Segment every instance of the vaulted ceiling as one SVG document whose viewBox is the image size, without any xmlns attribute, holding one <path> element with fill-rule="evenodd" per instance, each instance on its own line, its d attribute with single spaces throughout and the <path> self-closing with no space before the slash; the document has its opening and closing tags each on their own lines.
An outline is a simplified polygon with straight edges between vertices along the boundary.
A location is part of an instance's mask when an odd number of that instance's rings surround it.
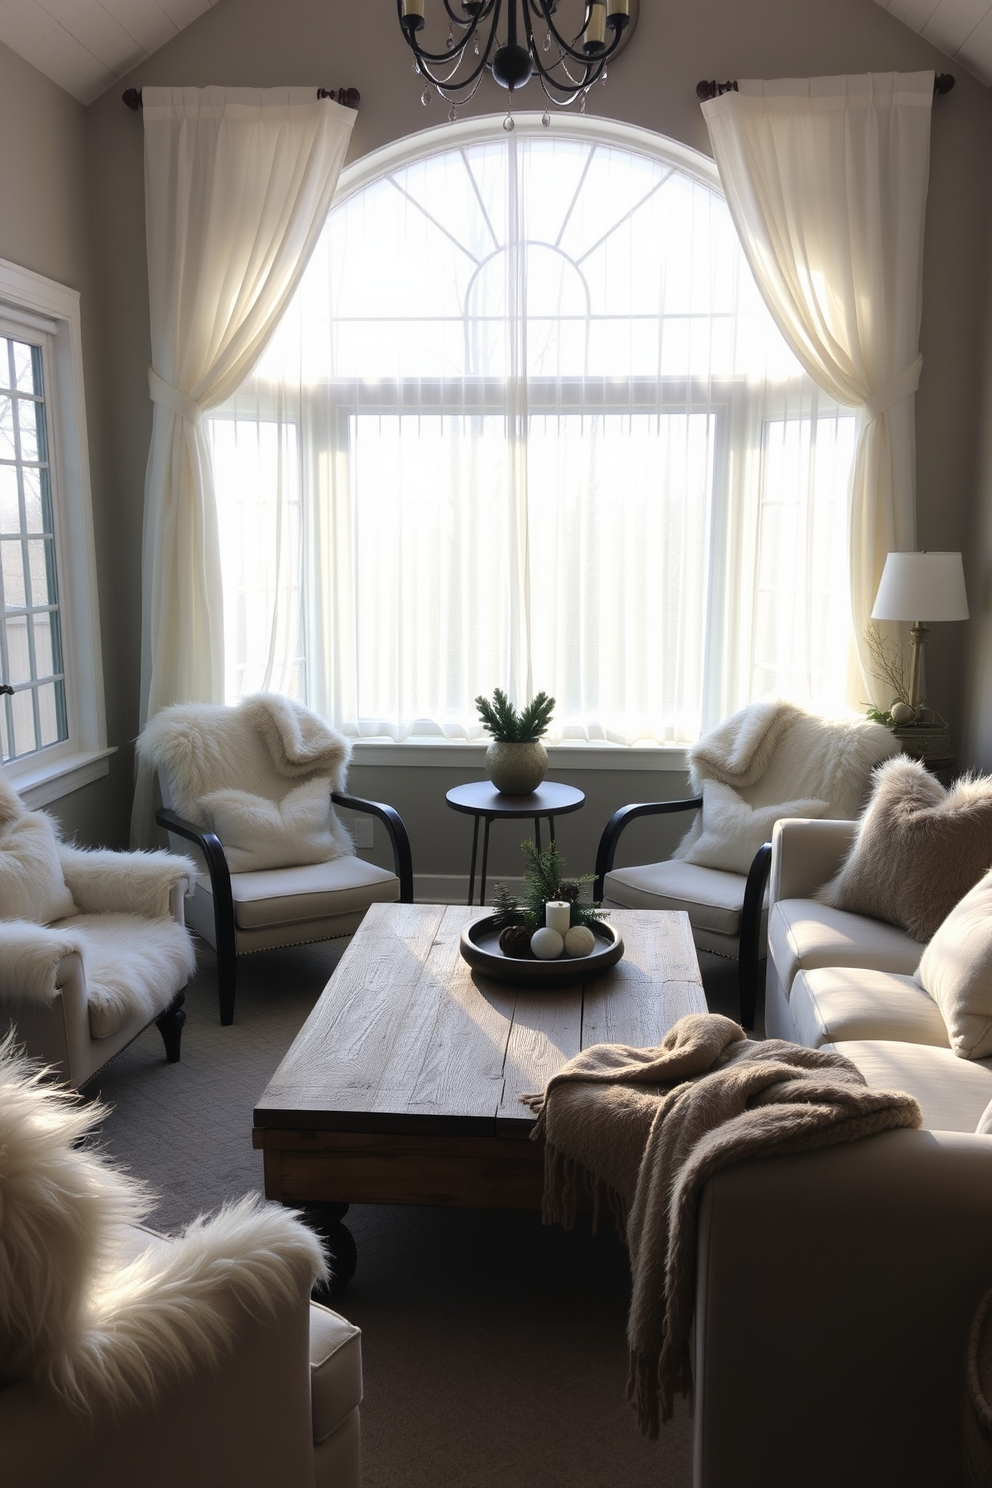
<svg viewBox="0 0 992 1488">
<path fill-rule="evenodd" d="M 84 104 L 90 103 L 209 8 L 217 0 L 0 0 L 0 40 Z M 880 5 L 985 84 L 992 85 L 992 0 L 875 0 Z"/>
</svg>

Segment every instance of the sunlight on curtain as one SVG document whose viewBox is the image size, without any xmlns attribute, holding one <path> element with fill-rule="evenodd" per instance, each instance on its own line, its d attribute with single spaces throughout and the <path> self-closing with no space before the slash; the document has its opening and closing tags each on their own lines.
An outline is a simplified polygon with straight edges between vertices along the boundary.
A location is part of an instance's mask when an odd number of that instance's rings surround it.
<svg viewBox="0 0 992 1488">
<path fill-rule="evenodd" d="M 519 117 L 513 135 L 460 125 L 412 141 L 344 187 L 293 302 L 254 375 L 210 418 L 224 566 L 228 700 L 266 686 L 301 698 L 353 737 L 479 737 L 474 698 L 500 685 L 521 702 L 543 688 L 558 699 L 550 739 L 684 742 L 750 699 L 773 690 L 823 708 L 844 706 L 844 656 L 835 639 L 847 623 L 847 497 L 857 418 L 818 391 L 787 349 L 759 298 L 710 165 L 650 134 L 576 119 L 547 132 Z"/>
</svg>

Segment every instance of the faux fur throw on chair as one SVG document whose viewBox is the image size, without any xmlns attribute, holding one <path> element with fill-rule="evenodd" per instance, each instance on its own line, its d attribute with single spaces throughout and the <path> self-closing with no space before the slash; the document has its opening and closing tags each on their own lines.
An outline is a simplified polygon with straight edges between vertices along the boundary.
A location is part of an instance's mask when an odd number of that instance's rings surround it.
<svg viewBox="0 0 992 1488">
<path fill-rule="evenodd" d="M 675 1392 L 687 1394 L 691 1386 L 689 1339 L 693 1310 L 698 1206 L 704 1182 L 723 1167 L 753 1157 L 799 1152 L 855 1140 L 893 1127 L 921 1125 L 919 1104 L 908 1095 L 869 1089 L 859 1071 L 841 1055 L 774 1040 L 750 1043 L 737 1023 L 716 1014 L 692 1014 L 678 1020 L 659 1047 L 646 1049 L 597 1044 L 570 1060 L 541 1094 L 527 1100 L 539 1116 L 532 1136 L 545 1142 L 544 1221 L 571 1227 L 582 1188 L 593 1194 L 594 1216 L 605 1206 L 614 1214 L 628 1245 L 633 1283 L 628 1328 L 630 1359 L 628 1394 L 643 1432 L 655 1437 L 660 1419 L 671 1417 Z"/>
<path fill-rule="evenodd" d="M 832 718 L 810 714 L 790 702 L 769 699 L 743 708 L 700 739 L 688 752 L 691 788 L 703 797 L 703 810 L 673 854 L 705 866 L 746 873 L 757 847 L 770 838 L 773 820 L 786 816 L 855 819 L 867 794 L 872 768 L 900 749 L 890 730 L 855 713 Z"/>
<path fill-rule="evenodd" d="M 9 1035 L 0 1048 L 0 1384 L 26 1378 L 55 1391 L 76 1409 L 87 1410 L 104 1402 L 151 1401 L 199 1362 L 220 1362 L 230 1345 L 232 1304 L 262 1317 L 272 1314 L 277 1298 L 298 1295 L 327 1272 L 317 1236 L 292 1214 L 255 1196 L 227 1205 L 214 1218 L 201 1217 L 170 1245 L 149 1234 L 139 1255 L 134 1227 L 154 1204 L 144 1187 L 84 1141 L 104 1118 L 105 1110 L 52 1083 L 38 1067 L 18 1056 Z"/>
<path fill-rule="evenodd" d="M 137 742 L 138 753 L 154 767 L 165 771 L 171 788 L 173 806 L 183 816 L 202 826 L 207 825 L 201 803 L 205 795 L 234 787 L 259 797 L 281 800 L 293 786 L 308 778 L 326 777 L 333 791 L 344 791 L 352 745 L 304 705 L 276 694 L 260 693 L 246 698 L 236 707 L 191 703 L 171 705 L 152 717 Z"/>
</svg>

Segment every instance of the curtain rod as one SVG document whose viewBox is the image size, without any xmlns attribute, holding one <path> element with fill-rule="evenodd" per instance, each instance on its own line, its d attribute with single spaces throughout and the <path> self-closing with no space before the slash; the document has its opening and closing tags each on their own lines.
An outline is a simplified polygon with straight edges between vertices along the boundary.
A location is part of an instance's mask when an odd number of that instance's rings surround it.
<svg viewBox="0 0 992 1488">
<path fill-rule="evenodd" d="M 343 88 L 337 91 L 317 88 L 317 99 L 329 99 L 347 107 L 357 109 L 360 101 L 360 94 L 358 90 L 353 88 Z M 136 111 L 142 107 L 142 93 L 140 89 L 129 88 L 122 95 L 122 100 L 129 109 Z"/>
<path fill-rule="evenodd" d="M 700 102 L 707 101 L 730 91 L 738 91 L 738 85 L 736 80 L 720 83 L 713 80 L 703 80 L 696 85 L 696 96 Z M 949 73 L 935 74 L 934 83 L 934 96 L 943 96 L 950 92 L 955 85 L 955 77 Z"/>
</svg>

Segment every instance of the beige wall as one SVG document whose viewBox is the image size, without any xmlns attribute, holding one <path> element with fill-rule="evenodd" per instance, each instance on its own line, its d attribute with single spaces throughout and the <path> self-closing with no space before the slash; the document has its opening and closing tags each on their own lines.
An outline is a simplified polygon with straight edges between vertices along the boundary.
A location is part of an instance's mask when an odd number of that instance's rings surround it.
<svg viewBox="0 0 992 1488">
<path fill-rule="evenodd" d="M 923 378 L 918 399 L 920 544 L 966 550 L 971 591 L 977 593 L 979 577 L 980 489 L 988 485 L 981 456 L 988 250 L 988 147 L 992 108 L 988 92 L 870 0 L 695 0 L 678 4 L 642 0 L 639 31 L 605 87 L 596 89 L 594 111 L 656 130 L 707 152 L 707 135 L 694 93 L 700 77 L 785 76 L 930 68 L 956 71 L 959 84 L 950 96 L 935 103 L 926 247 Z M 113 741 L 126 748 L 137 726 L 141 492 L 151 419 L 144 374 L 149 359 L 143 229 L 141 119 L 119 101 L 124 86 L 148 84 L 304 85 L 358 88 L 363 97 L 349 155 L 353 160 L 403 135 L 444 122 L 443 106 L 422 107 L 408 54 L 397 32 L 393 0 L 279 0 L 223 0 L 85 112 L 98 318 L 104 443 L 109 453 L 98 497 L 101 577 L 113 593 L 103 601 L 112 618 L 105 647 L 117 690 Z M 466 867 L 469 823 L 443 808 L 443 790 L 465 772 L 364 767 L 353 772 L 352 788 L 394 802 L 411 818 L 417 871 L 442 874 Z M 621 802 L 670 794 L 671 777 L 616 771 L 562 774 L 589 793 L 587 808 L 560 826 L 572 872 L 591 869 L 596 840 L 609 813 Z M 966 646 L 974 627 L 949 627 L 934 632 L 931 693 L 963 744 L 964 721 L 985 708 L 966 693 Z M 496 112 L 504 99 L 493 84 L 484 84 L 469 112 Z M 518 854 L 515 841 L 495 863 L 496 872 L 512 873 Z M 125 769 L 117 776 L 122 814 L 125 804 Z M 976 699 L 992 684 L 976 676 Z"/>
<path fill-rule="evenodd" d="M 114 576 L 118 558 L 114 524 L 109 509 L 100 411 L 103 380 L 98 351 L 102 338 L 97 336 L 98 306 L 93 277 L 88 188 L 87 115 L 82 105 L 0 43 L 0 257 L 80 291 L 88 433 L 90 447 L 110 739 L 115 744 L 122 734 L 121 688 L 112 636 L 116 628 L 132 623 L 127 613 L 116 608 Z M 108 777 L 63 799 L 53 809 L 68 830 L 84 841 L 117 840 L 125 829 L 130 763 L 118 753 L 111 759 Z"/>
</svg>

